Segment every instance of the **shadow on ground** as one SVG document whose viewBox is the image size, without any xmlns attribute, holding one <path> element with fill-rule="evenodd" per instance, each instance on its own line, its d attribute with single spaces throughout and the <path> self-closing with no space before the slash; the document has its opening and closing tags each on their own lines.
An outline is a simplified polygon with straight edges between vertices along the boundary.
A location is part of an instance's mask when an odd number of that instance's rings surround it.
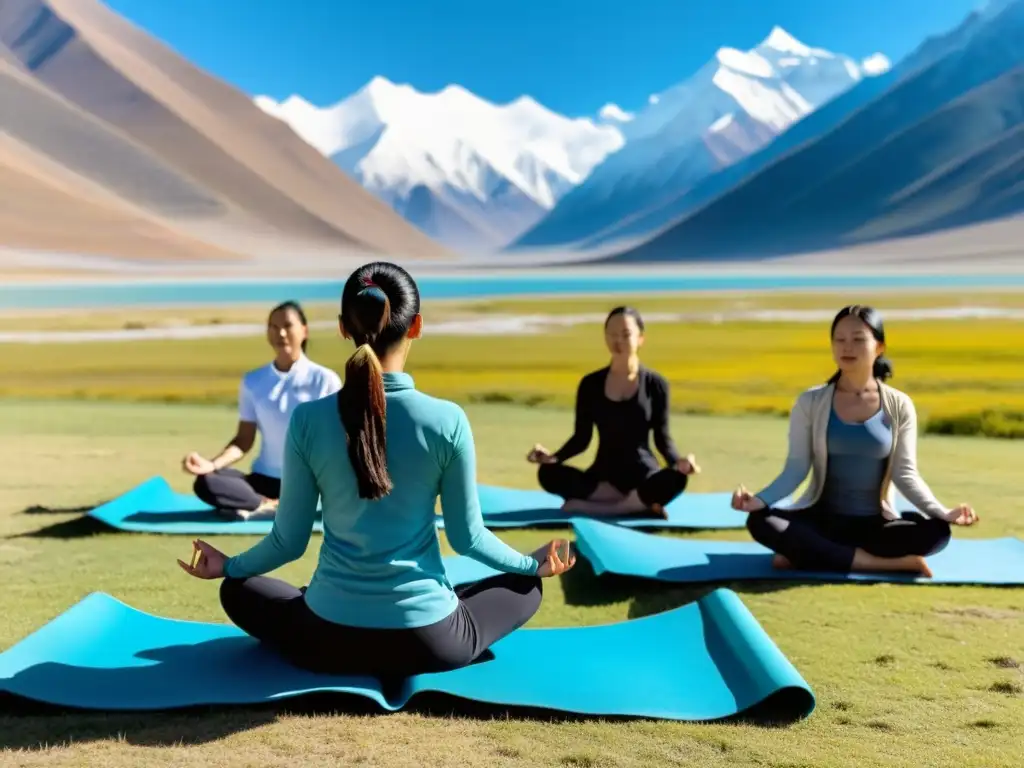
<svg viewBox="0 0 1024 768">
<path fill-rule="evenodd" d="M 42 505 L 32 505 L 22 510 L 21 513 L 30 515 L 45 514 L 86 514 L 106 501 L 102 501 L 93 505 L 69 507 L 53 507 Z"/>
<path fill-rule="evenodd" d="M 440 719 L 515 720 L 550 723 L 627 723 L 641 721 L 645 718 L 586 716 L 535 708 L 513 708 L 464 700 L 440 694 L 420 694 L 398 713 L 385 712 L 362 696 L 320 693 L 304 696 L 285 703 L 231 707 L 200 707 L 164 712 L 107 713 L 62 709 L 0 693 L 0 748 L 34 751 L 43 751 L 72 743 L 118 741 L 137 746 L 156 747 L 202 745 L 236 734 L 273 724 L 283 717 L 364 716 L 393 717 L 406 713 Z M 739 715 L 714 721 L 720 724 L 783 728 L 791 725 L 797 720 L 781 692 Z"/>
<path fill-rule="evenodd" d="M 114 533 L 116 530 L 88 515 L 83 515 L 61 522 L 51 524 L 35 530 L 8 536 L 8 539 L 27 538 L 71 539 L 78 538 L 86 538 L 105 533 Z"/>
</svg>

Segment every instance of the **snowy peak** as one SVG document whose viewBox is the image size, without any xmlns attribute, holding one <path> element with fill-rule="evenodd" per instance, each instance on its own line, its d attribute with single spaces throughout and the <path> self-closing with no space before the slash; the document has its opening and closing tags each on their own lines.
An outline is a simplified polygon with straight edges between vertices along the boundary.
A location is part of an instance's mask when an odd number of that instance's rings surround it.
<svg viewBox="0 0 1024 768">
<path fill-rule="evenodd" d="M 399 211 L 423 211 L 436 223 L 439 216 L 458 217 L 460 234 L 465 235 L 471 219 L 492 236 L 507 241 L 542 217 L 568 191 L 585 180 L 595 166 L 624 144 L 622 134 L 615 125 L 598 124 L 587 118 L 571 118 L 555 113 L 527 95 L 502 104 L 494 104 L 453 83 L 431 93 L 420 92 L 408 84 L 396 84 L 379 75 L 347 98 L 331 106 L 317 107 L 295 95 L 280 103 L 263 96 L 255 98 L 259 107 L 289 124 L 295 132 Z M 495 228 L 489 218 L 497 205 L 504 224 Z"/>
<path fill-rule="evenodd" d="M 722 47 L 716 53 L 716 59 L 717 63 L 744 75 L 759 78 L 771 78 L 777 76 L 771 63 L 756 51 L 745 52 L 729 47 Z"/>
<path fill-rule="evenodd" d="M 822 49 L 815 49 L 808 46 L 798 40 L 780 26 L 776 25 L 772 29 L 769 34 L 757 48 L 767 49 L 800 57 L 825 56 L 832 57 L 831 53 Z"/>
<path fill-rule="evenodd" d="M 651 97 L 647 106 L 623 129 L 630 141 L 656 134 L 672 123 L 678 124 L 677 116 L 684 110 L 691 113 L 693 130 L 702 130 L 726 114 L 739 109 L 779 131 L 850 87 L 867 75 L 879 74 L 887 68 L 888 60 L 879 53 L 864 66 L 850 57 L 807 45 L 776 25 L 758 46 L 746 51 L 723 46 L 708 63 L 687 80 Z"/>
<path fill-rule="evenodd" d="M 885 70 L 889 61 L 880 55 L 862 63 L 848 56 L 807 45 L 776 25 L 762 41 L 749 50 L 722 46 L 708 62 L 687 79 L 649 98 L 648 103 L 627 121 L 614 121 L 625 137 L 625 147 L 611 154 L 578 188 L 572 190 L 543 221 L 517 241 L 516 247 L 579 244 L 614 230 L 620 222 L 644 219 L 643 212 L 662 208 L 665 200 L 678 198 L 706 178 L 770 144 L 789 128 L 869 75 Z M 612 124 L 619 107 L 608 104 L 600 113 L 605 124 Z"/>
<path fill-rule="evenodd" d="M 261 109 L 287 123 L 303 139 L 425 231 L 444 240 L 445 233 L 502 247 L 546 218 L 558 222 L 567 206 L 585 230 L 594 224 L 596 207 L 618 206 L 631 216 L 645 194 L 672 194 L 755 151 L 861 79 L 887 71 L 891 63 L 880 53 L 860 60 L 807 45 L 777 25 L 751 50 L 723 47 L 692 77 L 652 97 L 633 113 L 609 101 L 591 118 L 560 115 L 526 94 L 503 103 L 493 103 L 452 82 L 428 93 L 378 75 L 335 105 L 318 106 L 295 94 L 279 102 L 262 95 L 254 100 Z"/>
</svg>

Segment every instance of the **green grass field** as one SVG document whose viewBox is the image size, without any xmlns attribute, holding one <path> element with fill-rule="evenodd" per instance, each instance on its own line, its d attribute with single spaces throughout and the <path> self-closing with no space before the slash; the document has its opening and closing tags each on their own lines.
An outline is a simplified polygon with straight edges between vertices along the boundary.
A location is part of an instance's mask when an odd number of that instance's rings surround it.
<svg viewBox="0 0 1024 768">
<path fill-rule="evenodd" d="M 730 584 L 812 686 L 819 708 L 808 720 L 778 730 L 744 725 L 645 722 L 552 722 L 509 717 L 482 719 L 413 712 L 385 716 L 310 710 L 297 704 L 278 708 L 220 709 L 182 714 L 25 714 L 6 708 L 0 715 L 0 766 L 271 766 L 322 765 L 441 766 L 734 766 L 900 768 L 970 766 L 985 768 L 1019 766 L 1024 742 L 1024 590 L 1002 588 L 794 584 Z M 236 415 L 228 406 L 9 401 L 0 403 L 0 442 L 8 448 L 0 465 L 0 577 L 5 595 L 0 648 L 6 648 L 93 591 L 104 590 L 140 609 L 176 618 L 221 621 L 215 586 L 183 575 L 174 560 L 189 553 L 188 537 L 117 534 L 83 523 L 80 512 L 153 474 L 165 474 L 183 491 L 188 485 L 177 464 L 187 450 L 215 451 L 231 433 Z M 1022 441 L 930 436 L 920 442 L 921 469 L 945 502 L 971 501 L 983 516 L 982 524 L 957 536 L 1024 535 L 1017 482 L 1024 457 Z M 672 425 L 679 445 L 698 454 L 705 472 L 691 485 L 694 491 L 726 490 L 741 481 L 756 487 L 778 471 L 784 450 L 785 422 L 776 418 L 677 415 Z M 583 561 L 563 579 L 546 582 L 544 604 L 530 626 L 597 624 L 650 614 L 692 601 L 716 585 L 679 588 L 594 577 Z M 534 440 L 556 445 L 570 427 L 570 413 L 558 408 L 476 404 L 467 407 L 477 437 L 481 481 L 530 487 L 531 468 L 522 458 Z M 315 536 L 305 558 L 280 570 L 280 576 L 304 584 L 315 563 L 321 537 Z M 525 530 L 499 533 L 509 543 L 527 552 L 552 536 L 552 531 Z M 236 553 L 254 539 L 218 536 L 217 545 Z M 744 538 L 742 531 L 690 535 Z M 573 685 L 570 666 L 564 684 Z"/>
</svg>

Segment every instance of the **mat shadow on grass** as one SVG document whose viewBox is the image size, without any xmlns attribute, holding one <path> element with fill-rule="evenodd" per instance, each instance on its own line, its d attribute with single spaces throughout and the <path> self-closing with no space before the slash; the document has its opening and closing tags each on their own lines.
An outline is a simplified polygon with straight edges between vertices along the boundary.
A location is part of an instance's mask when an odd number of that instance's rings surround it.
<svg viewBox="0 0 1024 768">
<path fill-rule="evenodd" d="M 42 505 L 32 505 L 22 510 L 21 514 L 33 515 L 44 514 L 79 514 L 84 515 L 101 505 L 107 503 L 106 500 L 91 505 L 67 507 L 53 507 Z"/>
<path fill-rule="evenodd" d="M 18 534 L 7 537 L 12 539 L 19 538 L 39 538 L 62 539 L 86 538 L 101 534 L 119 533 L 118 531 L 87 515 L 83 515 L 72 519 L 52 524 L 36 530 Z"/>
<path fill-rule="evenodd" d="M 208 705 L 165 711 L 143 712 L 88 712 L 40 703 L 0 692 L 0 748 L 45 751 L 58 744 L 106 741 L 122 741 L 137 746 L 155 747 L 205 744 L 274 723 L 281 717 L 370 716 L 383 718 L 417 715 L 438 719 L 513 720 L 558 724 L 591 722 L 612 724 L 644 722 L 643 717 L 581 715 L 553 710 L 482 703 L 436 693 L 419 694 L 398 712 L 385 712 L 363 696 L 343 693 L 314 693 L 278 702 L 241 705 Z M 779 691 L 739 714 L 710 721 L 717 725 L 753 725 L 765 728 L 788 728 L 798 719 L 786 714 L 797 709 L 789 700 L 794 693 Z M 650 718 L 649 722 L 670 723 L 675 722 Z"/>
</svg>

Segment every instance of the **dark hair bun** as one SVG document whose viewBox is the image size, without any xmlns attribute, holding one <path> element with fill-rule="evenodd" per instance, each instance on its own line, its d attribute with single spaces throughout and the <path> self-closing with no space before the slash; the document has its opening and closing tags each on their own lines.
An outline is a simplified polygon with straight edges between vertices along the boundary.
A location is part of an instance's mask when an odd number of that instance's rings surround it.
<svg viewBox="0 0 1024 768">
<path fill-rule="evenodd" d="M 873 376 L 878 379 L 885 380 L 893 377 L 894 373 L 892 362 L 883 356 L 876 359 L 876 360 L 873 366 Z"/>
</svg>

